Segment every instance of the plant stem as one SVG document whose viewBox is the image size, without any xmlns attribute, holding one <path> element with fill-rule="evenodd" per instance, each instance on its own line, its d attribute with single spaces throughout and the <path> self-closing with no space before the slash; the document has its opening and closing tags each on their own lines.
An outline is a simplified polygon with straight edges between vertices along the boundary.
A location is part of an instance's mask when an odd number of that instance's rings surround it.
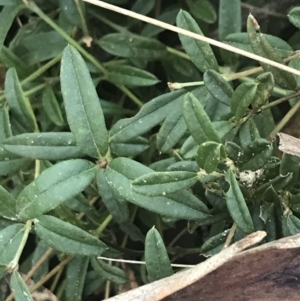
<svg viewBox="0 0 300 301">
<path fill-rule="evenodd" d="M 28 1 L 27 3 L 27 7 L 34 12 L 43 20 L 59 33 L 60 35 L 66 39 L 68 43 L 75 47 L 81 54 L 93 64 L 107 77 L 108 73 L 106 69 L 102 66 L 102 64 L 91 55 L 76 41 L 71 37 L 63 30 L 52 20 L 32 1 Z"/>
<path fill-rule="evenodd" d="M 293 93 L 281 98 L 276 100 L 261 107 L 262 112 L 263 111 L 268 109 L 281 103 L 291 99 L 295 97 L 296 97 L 300 96 L 300 91 L 296 91 L 298 92 Z"/>
<path fill-rule="evenodd" d="M 101 223 L 99 227 L 96 229 L 95 234 L 98 237 L 100 237 L 104 230 L 113 218 L 113 216 L 112 215 L 108 215 L 105 220 Z"/>
<path fill-rule="evenodd" d="M 278 123 L 270 134 L 269 136 L 272 138 L 276 138 L 275 137 L 279 131 L 283 128 L 294 115 L 299 109 L 300 107 L 300 101 L 298 101 L 287 113 L 279 123 Z"/>
<path fill-rule="evenodd" d="M 137 98 L 128 88 L 123 85 L 117 85 L 118 88 L 126 94 L 129 98 L 140 107 L 142 107 L 144 105 L 142 101 Z"/>
<path fill-rule="evenodd" d="M 25 225 L 25 230 L 21 241 L 17 251 L 13 259 L 9 264 L 8 271 L 12 273 L 12 272 L 18 268 L 18 263 L 24 248 L 28 238 L 29 233 L 31 229 L 32 224 L 32 220 L 28 220 Z"/>
<path fill-rule="evenodd" d="M 36 71 L 22 81 L 21 80 L 21 85 L 23 86 L 29 82 L 33 81 L 41 75 L 51 67 L 53 66 L 61 60 L 62 54 L 60 54 L 48 62 Z"/>
<path fill-rule="evenodd" d="M 173 48 L 169 47 L 167 47 L 167 50 L 168 52 L 173 54 L 184 59 L 189 60 L 190 60 L 190 57 L 185 53 Z"/>
</svg>

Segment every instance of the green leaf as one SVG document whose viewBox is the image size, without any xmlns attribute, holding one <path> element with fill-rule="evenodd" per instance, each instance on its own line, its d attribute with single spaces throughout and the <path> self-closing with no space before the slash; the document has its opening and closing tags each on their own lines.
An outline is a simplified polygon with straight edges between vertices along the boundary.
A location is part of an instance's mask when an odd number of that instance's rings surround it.
<svg viewBox="0 0 300 301">
<path fill-rule="evenodd" d="M 261 138 L 259 131 L 253 119 L 251 118 L 241 125 L 239 132 L 240 146 L 245 149 L 247 146 L 256 140 Z"/>
<path fill-rule="evenodd" d="M 16 172 L 20 171 L 22 167 L 32 161 L 26 158 L 20 158 L 20 157 L 10 153 L 0 146 L 0 175 L 3 176 L 15 174 Z"/>
<path fill-rule="evenodd" d="M 79 9 L 83 10 L 84 8 L 84 2 L 78 2 L 71 0 L 59 0 L 60 6 L 60 8 L 62 12 L 68 21 L 69 22 L 73 25 L 80 27 L 81 27 L 81 19 L 80 15 L 82 12 L 84 16 L 84 11 L 81 11 L 80 13 Z"/>
<path fill-rule="evenodd" d="M 153 99 L 142 107 L 138 114 L 131 118 L 123 119 L 114 124 L 110 132 L 110 141 L 115 142 L 124 142 L 131 139 L 139 136 L 144 133 L 148 131 L 161 122 L 168 116 L 170 111 L 173 107 L 182 102 L 185 92 L 185 91 L 178 90 L 178 91 L 168 93 L 160 96 Z"/>
<path fill-rule="evenodd" d="M 289 21 L 295 26 L 299 28 L 300 28 L 300 7 L 296 7 L 291 10 L 290 11 L 288 15 Z"/>
<path fill-rule="evenodd" d="M 249 38 L 247 33 L 232 33 L 234 34 L 230 34 L 225 38 L 224 42 L 228 44 L 246 51 L 253 53 L 253 50 L 250 43 Z M 284 58 L 291 55 L 294 51 L 290 45 L 285 41 L 275 36 L 264 34 L 264 36 L 277 53 L 281 58 Z M 227 0 L 222 0 L 225 1 Z"/>
<path fill-rule="evenodd" d="M 244 155 L 241 159 L 242 163 L 241 170 L 253 170 L 253 171 L 257 170 L 261 168 L 265 165 L 272 155 L 273 151 L 273 147 L 271 143 L 267 140 L 261 138 L 254 141 L 247 146 L 244 150 Z"/>
<path fill-rule="evenodd" d="M 226 203 L 230 214 L 232 218 L 239 228 L 245 233 L 250 233 L 255 231 L 254 227 L 249 210 L 247 206 L 243 195 L 241 191 L 238 183 L 232 171 L 229 168 L 225 176 L 225 180 L 229 183 L 230 187 L 226 194 Z"/>
<path fill-rule="evenodd" d="M 17 199 L 17 210 L 19 219 L 25 221 L 39 216 L 53 209 L 67 200 L 75 196 L 85 189 L 95 177 L 96 170 L 94 164 L 88 161 L 80 159 L 70 160 L 61 162 L 47 169 L 25 188 L 19 195 Z"/>
<path fill-rule="evenodd" d="M 13 23 L 16 16 L 19 12 L 20 10 L 24 8 L 24 4 L 19 1 L 12 1 L 8 0 L 13 4 L 20 4 L 18 5 L 9 5 L 3 8 L 0 14 L 0 29 L 1 27 L 0 36 L 0 52 L 1 50 L 8 32 L 11 27 L 12 23 Z"/>
<path fill-rule="evenodd" d="M 9 193 L 0 185 L 0 215 L 5 218 L 12 219 L 10 220 L 15 220 L 17 219 L 16 208 L 16 201 L 14 197 Z"/>
<path fill-rule="evenodd" d="M 5 140 L 3 143 L 4 148 L 8 151 L 14 154 L 19 156 L 33 159 L 50 160 L 56 161 L 82 157 L 83 155 L 80 149 L 77 145 L 73 134 L 65 132 L 52 132 L 46 133 L 31 133 L 23 134 L 11 137 Z"/>
<path fill-rule="evenodd" d="M 13 259 L 16 253 L 16 250 L 18 250 L 20 244 L 24 233 L 24 228 L 25 230 L 24 224 L 12 224 L 0 231 L 1 242 L 0 247 L 0 263 L 8 265 Z"/>
<path fill-rule="evenodd" d="M 172 275 L 173 273 L 170 261 L 163 241 L 158 231 L 154 227 L 148 231 L 146 236 L 145 243 L 145 256 L 146 266 L 148 274 L 149 280 L 152 282 Z"/>
<path fill-rule="evenodd" d="M 117 198 L 113 193 L 112 189 L 109 185 L 106 178 L 105 177 L 105 173 L 103 169 L 99 169 L 97 172 L 96 181 L 97 181 L 97 185 L 99 192 L 102 201 L 108 210 L 119 223 L 125 222 L 129 220 L 129 212 L 128 208 L 127 201 L 121 198 Z"/>
<path fill-rule="evenodd" d="M 212 23 L 216 22 L 217 18 L 217 16 L 216 12 L 214 8 L 210 2 L 206 0 L 187 0 L 187 4 L 192 15 L 197 19 L 203 20 L 203 21 L 208 23 Z"/>
<path fill-rule="evenodd" d="M 131 181 L 143 175 L 153 173 L 153 170 L 135 161 L 124 158 L 118 158 L 113 160 L 112 160 L 106 170 L 105 175 L 109 184 L 113 190 L 115 195 L 119 195 L 128 201 L 141 207 L 160 214 L 171 217 L 192 220 L 198 220 L 208 216 L 209 212 L 205 205 L 192 194 L 186 190 L 181 191 L 170 195 L 164 196 L 150 197 L 139 194 L 132 190 Z"/>
<path fill-rule="evenodd" d="M 102 261 L 97 259 L 98 258 L 93 257 L 92 259 L 91 257 L 91 263 L 94 270 L 98 273 L 101 278 L 111 281 L 117 284 L 123 284 L 127 282 L 127 278 L 125 272 L 119 268 L 115 266 L 113 266 Z"/>
<path fill-rule="evenodd" d="M 289 172 L 290 173 L 292 174 L 292 179 L 288 186 L 289 187 L 291 188 L 292 187 L 298 183 L 300 167 L 299 165 L 300 161 L 300 158 L 296 156 L 291 155 L 286 153 L 283 153 L 281 161 L 280 170 L 280 175 L 286 176 Z"/>
<path fill-rule="evenodd" d="M 81 301 L 82 299 L 82 295 L 86 277 L 88 265 L 89 263 L 89 257 L 87 256 L 75 256 L 72 260 L 72 261 L 68 263 L 66 270 L 66 278 L 65 295 L 66 301 Z"/>
<path fill-rule="evenodd" d="M 0 0 L 0 5 L 6 6 L 7 5 L 12 5 L 21 4 L 22 2 L 22 0 Z"/>
<path fill-rule="evenodd" d="M 31 34 L 22 38 L 21 43 L 21 48 L 19 51 L 20 57 L 27 65 L 32 66 L 36 64 L 53 58 L 61 54 L 62 50 L 67 46 L 67 42 L 56 30 L 50 30 L 52 31 L 34 33 L 36 32 L 31 32 Z M 37 40 L 40 43 L 36 43 Z M 44 47 L 45 44 L 48 47 Z"/>
<path fill-rule="evenodd" d="M 223 247 L 227 238 L 229 231 L 228 229 L 212 237 L 205 241 L 201 247 L 201 254 L 203 254 L 206 256 L 210 256 L 214 255 L 222 250 Z"/>
<path fill-rule="evenodd" d="M 192 61 L 200 71 L 204 72 L 210 69 L 217 71 L 219 70 L 219 67 L 213 52 L 209 44 L 201 41 L 196 40 L 192 38 L 179 34 L 179 38 L 185 50 L 190 57 Z M 181 10 L 178 14 L 176 20 L 177 26 L 184 29 L 198 34 L 203 35 L 201 30 L 196 22 L 191 16 L 188 12 Z"/>
<path fill-rule="evenodd" d="M 253 101 L 254 100 L 257 89 L 257 84 L 249 83 L 242 83 L 242 84 L 238 86 L 236 90 L 234 92 L 231 99 L 231 110 L 237 120 L 240 120 L 244 115 L 250 105 Z"/>
<path fill-rule="evenodd" d="M 159 81 L 156 76 L 148 72 L 138 68 L 130 66 L 124 65 L 114 65 L 108 68 L 109 73 L 107 79 L 112 82 L 118 84 L 122 85 L 135 86 L 149 86 L 154 85 L 159 82 Z"/>
<path fill-rule="evenodd" d="M 29 100 L 25 97 L 20 83 L 15 68 L 11 68 L 6 72 L 5 87 L 5 96 L 9 104 L 11 112 L 16 118 L 21 125 L 28 131 L 34 131 L 36 127 L 36 123 L 34 114 Z"/>
<path fill-rule="evenodd" d="M 60 107 L 53 90 L 51 86 L 49 86 L 43 91 L 43 95 L 42 100 L 43 107 L 47 116 L 54 124 L 58 126 L 62 126 L 65 124 Z"/>
<path fill-rule="evenodd" d="M 290 207 L 293 212 L 300 213 L 300 194 L 295 194 L 297 195 L 292 195 L 290 198 Z"/>
<path fill-rule="evenodd" d="M 194 185 L 198 181 L 197 177 L 197 173 L 185 171 L 173 171 L 171 172 L 158 172 L 150 173 L 143 175 L 132 181 L 132 186 L 134 191 L 143 195 L 150 196 L 154 196 L 165 195 L 188 188 Z"/>
<path fill-rule="evenodd" d="M 29 75 L 32 71 L 31 68 L 28 68 L 28 65 L 23 62 L 12 50 L 8 48 L 3 45 L 0 52 L 0 62 L 8 69 L 12 67 L 15 67 L 18 74 L 20 78 L 24 78 Z"/>
<path fill-rule="evenodd" d="M 157 148 L 162 152 L 167 152 L 173 148 L 179 141 L 185 133 L 187 129 L 186 123 L 182 115 L 182 104 L 178 103 L 172 110 L 166 118 L 162 126 L 161 127 L 157 137 Z"/>
<path fill-rule="evenodd" d="M 286 222 L 287 227 L 290 235 L 295 235 L 299 233 L 300 231 L 300 219 L 293 215 L 289 215 L 287 218 L 283 218 L 283 222 Z"/>
<path fill-rule="evenodd" d="M 12 274 L 10 281 L 10 285 L 11 289 L 14 293 L 14 297 L 16 301 L 33 301 L 31 294 L 25 282 L 21 276 L 17 271 L 14 271 Z"/>
<path fill-rule="evenodd" d="M 209 70 L 205 72 L 203 77 L 205 86 L 211 95 L 212 95 L 222 103 L 226 105 L 230 105 L 233 92 L 232 88 L 226 80 L 217 72 L 213 70 Z"/>
<path fill-rule="evenodd" d="M 265 57 L 273 61 L 284 64 L 283 60 L 279 56 L 263 34 L 260 31 L 259 26 L 256 21 L 252 15 L 249 15 L 247 22 L 247 30 L 250 42 L 253 50 L 255 54 Z M 294 90 L 297 86 L 296 81 L 294 75 L 288 72 L 266 64 L 260 63 L 265 72 L 272 72 L 275 82 L 281 87 L 285 89 Z"/>
<path fill-rule="evenodd" d="M 173 9 L 169 7 L 163 13 L 156 17 L 156 21 L 157 20 L 168 23 L 173 25 L 175 23 L 176 17 L 178 13 L 179 9 L 177 5 Z M 145 37 L 152 37 L 156 35 L 165 30 L 166 29 L 150 24 L 146 24 L 142 31 L 141 30 L 141 35 Z M 150 1 L 146 0 L 147 4 Z"/>
<path fill-rule="evenodd" d="M 220 0 L 219 9 L 219 21 L 218 28 L 219 40 L 222 41 L 230 34 L 234 33 L 238 33 L 240 32 L 242 27 L 241 8 L 241 1 L 239 0 L 230 0 L 232 1 L 224 0 Z"/>
<path fill-rule="evenodd" d="M 252 103 L 252 105 L 253 109 L 257 110 L 258 109 L 263 105 L 264 105 L 269 98 L 273 90 L 275 84 L 274 79 L 274 78 L 271 72 L 261 73 L 256 79 L 257 84 L 258 83 L 257 87 L 256 94 Z"/>
<path fill-rule="evenodd" d="M 219 16 L 218 21 L 219 19 L 218 30 L 219 40 L 222 41 L 230 34 L 235 33 L 239 33 L 242 28 L 242 16 L 241 1 L 239 0 L 225 1 L 227 0 L 220 0 L 219 7 Z M 239 57 L 234 53 L 221 49 L 220 48 L 220 52 L 225 64 L 233 66 L 235 65 Z"/>
<path fill-rule="evenodd" d="M 89 256 L 100 256 L 107 248 L 105 244 L 101 241 L 95 237 L 81 229 L 77 227 L 52 216 L 48 216 L 44 215 L 34 220 L 35 224 L 34 228 L 37 236 L 47 244 L 57 250 L 65 253 Z"/>
<path fill-rule="evenodd" d="M 110 144 L 111 150 L 111 152 L 119 157 L 133 157 L 138 155 L 143 152 L 147 149 L 149 148 L 149 143 L 148 139 L 141 137 L 137 137 L 124 142 L 114 142 Z"/>
<path fill-rule="evenodd" d="M 186 158 L 186 160 L 194 158 L 197 155 L 198 145 L 197 143 L 192 136 L 191 136 L 186 139 L 186 140 L 183 144 L 180 150 L 180 153 L 185 160 Z"/>
<path fill-rule="evenodd" d="M 205 111 L 200 103 L 192 93 L 186 94 L 185 100 L 183 106 L 183 115 L 188 128 L 190 133 L 199 145 L 209 140 L 214 142 L 221 143 L 221 139 L 220 139 L 211 122 Z"/>
<path fill-rule="evenodd" d="M 108 135 L 102 110 L 94 85 L 86 65 L 80 54 L 74 47 L 69 45 L 64 49 L 61 67 L 61 80 L 62 92 L 67 115 L 68 122 L 72 132 L 79 146 L 84 153 L 95 158 L 100 158 L 105 156 L 108 150 Z"/>
<path fill-rule="evenodd" d="M 2 144 L 3 141 L 7 138 L 12 136 L 11 125 L 9 115 L 9 110 L 7 106 L 1 106 L 0 109 L 0 143 Z"/>
<path fill-rule="evenodd" d="M 199 166 L 207 172 L 208 174 L 214 172 L 217 167 L 221 160 L 221 159 L 226 157 L 225 152 L 223 145 L 212 141 L 207 141 L 209 142 L 205 142 L 199 146 L 196 158 L 196 160 Z"/>
<path fill-rule="evenodd" d="M 167 47 L 155 39 L 140 36 L 132 34 L 115 33 L 113 34 L 109 34 L 101 38 L 98 42 L 99 46 L 109 53 L 119 57 L 123 57 L 132 59 L 137 58 L 139 59 L 154 60 L 160 59 L 167 55 Z"/>
</svg>

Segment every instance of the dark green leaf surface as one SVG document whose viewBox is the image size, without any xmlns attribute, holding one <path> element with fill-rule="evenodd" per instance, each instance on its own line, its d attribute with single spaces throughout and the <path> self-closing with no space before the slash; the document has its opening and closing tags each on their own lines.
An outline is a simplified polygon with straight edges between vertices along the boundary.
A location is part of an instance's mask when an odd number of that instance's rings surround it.
<svg viewBox="0 0 300 301">
<path fill-rule="evenodd" d="M 22 158 L 7 151 L 2 147 L 0 145 L 0 174 L 1 176 L 6 175 L 10 175 L 15 173 L 19 171 L 25 165 L 32 161 L 26 158 Z"/>
<path fill-rule="evenodd" d="M 112 128 L 110 132 L 110 140 L 113 142 L 124 142 L 133 138 L 137 137 L 153 128 L 153 127 L 157 125 L 167 117 L 172 107 L 176 106 L 177 102 L 181 103 L 184 95 L 185 91 L 178 90 L 180 91 L 171 92 L 157 97 L 153 99 L 149 102 L 145 104 L 138 114 L 131 118 L 119 120 Z"/>
<path fill-rule="evenodd" d="M 36 123 L 34 115 L 29 100 L 25 97 L 20 83 L 15 68 L 12 68 L 7 71 L 6 75 L 5 84 L 5 96 L 9 104 L 12 114 L 17 118 L 19 123 L 28 131 L 34 131 L 36 127 Z"/>
<path fill-rule="evenodd" d="M 211 69 L 218 71 L 219 67 L 213 52 L 209 44 L 201 41 L 196 40 L 186 36 L 179 34 L 180 40 L 185 50 L 190 57 L 192 61 L 200 71 L 204 72 Z M 185 29 L 198 34 L 203 35 L 201 30 L 196 22 L 191 16 L 188 12 L 181 10 L 177 16 L 176 22 L 178 27 Z"/>
<path fill-rule="evenodd" d="M 251 16 L 248 17 L 247 24 L 247 30 L 250 42 L 253 50 L 255 54 L 259 55 L 280 63 L 284 63 L 275 50 L 268 41 L 266 37 L 258 30 L 255 29 L 255 24 L 256 20 Z M 260 63 L 265 72 L 272 72 L 275 82 L 280 86 L 285 89 L 294 90 L 297 86 L 295 78 L 293 74 L 288 72 L 266 64 Z"/>
<path fill-rule="evenodd" d="M 50 86 L 45 89 L 43 93 L 42 102 L 45 112 L 48 117 L 54 124 L 58 126 L 62 126 L 65 124 L 60 107 L 53 90 L 51 86 Z"/>
<path fill-rule="evenodd" d="M 101 197 L 102 202 L 104 203 L 108 210 L 119 223 L 125 222 L 129 220 L 129 212 L 128 208 L 127 201 L 119 197 L 119 198 L 114 195 L 112 189 L 109 185 L 105 176 L 105 173 L 103 169 L 98 169 L 96 178 L 98 190 Z"/>
<path fill-rule="evenodd" d="M 44 215 L 35 220 L 35 231 L 38 237 L 42 240 L 48 245 L 59 251 L 64 252 L 69 254 L 73 254 L 89 256 L 100 256 L 107 248 L 105 244 L 101 241 L 95 237 L 81 229 L 77 227 L 52 216 L 48 216 Z"/>
<path fill-rule="evenodd" d="M 59 160 L 63 160 L 81 157 L 84 155 L 78 146 L 72 133 L 62 132 L 54 133 L 56 132 L 50 132 L 48 133 L 33 133 L 23 134 L 11 137 L 5 140 L 3 143 L 4 148 L 8 151 L 14 154 L 22 157 L 34 159 L 51 160 L 55 161 Z"/>
<path fill-rule="evenodd" d="M 170 261 L 163 241 L 158 231 L 154 228 L 148 231 L 145 242 L 145 258 L 148 275 L 150 282 L 155 281 L 172 275 L 173 273 Z"/>
<path fill-rule="evenodd" d="M 109 53 L 118 56 L 132 59 L 136 58 L 140 59 L 153 60 L 159 59 L 163 57 L 167 54 L 167 49 L 165 45 L 154 39 L 131 34 L 112 33 L 114 34 L 109 34 L 101 38 L 98 42 L 99 46 Z"/>
<path fill-rule="evenodd" d="M 228 44 L 249 52 L 253 52 L 249 39 L 248 34 L 246 33 L 232 33 L 234 34 L 230 34 L 225 38 L 224 42 Z M 265 37 L 274 49 L 278 55 L 282 58 L 284 58 L 292 54 L 293 50 L 291 46 L 285 41 L 275 36 L 264 34 Z"/>
<path fill-rule="evenodd" d="M 252 101 L 252 106 L 254 109 L 258 109 L 263 105 L 264 105 L 270 96 L 273 90 L 275 84 L 274 79 L 274 78 L 271 72 L 266 72 L 268 73 L 263 73 L 259 75 L 256 79 L 257 84 L 258 83 L 255 97 L 253 103 Z"/>
<path fill-rule="evenodd" d="M 197 174 L 193 172 L 183 171 L 174 171 L 170 172 L 158 172 L 146 174 L 137 178 L 132 182 L 132 186 L 134 191 L 143 195 L 150 196 L 154 196 L 165 195 L 188 188 L 195 184 L 198 180 L 197 178 Z"/>
<path fill-rule="evenodd" d="M 22 2 L 20 1 L 12 0 L 7 1 L 5 0 L 5 3 L 10 2 L 15 5 L 9 5 L 3 8 L 0 14 L 0 29 L 1 27 L 0 34 L 0 50 L 1 50 L 7 34 L 15 18 L 18 13 L 24 6 Z"/>
<path fill-rule="evenodd" d="M 170 113 L 166 118 L 162 126 L 161 127 L 157 137 L 157 148 L 162 152 L 167 152 L 173 148 L 179 141 L 185 133 L 187 129 L 186 123 L 183 117 L 182 112 L 182 106 L 179 102 L 178 105 L 174 107 Z"/>
<path fill-rule="evenodd" d="M 102 110 L 101 105 L 88 70 L 84 61 L 77 50 L 72 46 L 67 46 L 64 51 L 62 60 L 61 71 L 61 80 L 62 92 L 67 115 L 68 122 L 72 132 L 79 146 L 84 153 L 92 157 L 97 158 L 104 157 L 108 150 L 108 135 Z"/>
<path fill-rule="evenodd" d="M 150 86 L 155 84 L 159 82 L 159 81 L 156 76 L 148 72 L 141 69 L 139 69 L 135 67 L 124 65 L 116 65 L 108 68 L 109 73 L 108 78 L 108 80 L 114 83 L 123 85 L 134 86 Z"/>
<path fill-rule="evenodd" d="M 230 105 L 231 99 L 232 93 L 233 95 L 233 90 L 231 86 L 229 84 L 220 74 L 213 70 L 209 70 L 204 73 L 204 77 L 203 77 L 205 85 L 210 94 L 211 94 L 218 100 L 226 105 Z"/>
<path fill-rule="evenodd" d="M 151 211 L 164 215 L 176 218 L 181 218 L 191 220 L 197 220 L 208 216 L 208 212 L 206 206 L 189 192 L 184 190 L 167 196 L 151 197 L 141 195 L 133 191 L 131 184 L 131 181 L 145 174 L 153 173 L 153 170 L 139 163 L 129 159 L 123 158 L 118 158 L 113 160 L 107 168 L 105 174 L 109 184 L 117 195 L 118 194 L 130 202 Z"/>
<path fill-rule="evenodd" d="M 91 263 L 94 270 L 98 273 L 101 278 L 111 281 L 117 284 L 123 284 L 127 282 L 127 278 L 125 272 L 119 268 L 106 263 L 105 262 L 94 257 L 92 258 L 91 259 Z"/>
<path fill-rule="evenodd" d="M 239 85 L 232 95 L 231 104 L 231 110 L 237 120 L 240 120 L 244 115 L 246 111 L 250 105 L 254 100 L 257 89 L 257 84 L 248 83 L 244 83 L 240 85 Z"/>
<path fill-rule="evenodd" d="M 199 146 L 196 158 L 198 165 L 208 173 L 212 173 L 217 167 L 222 157 L 225 159 L 225 152 L 223 147 L 222 144 L 217 143 L 212 141 L 209 141 L 204 143 Z"/>
<path fill-rule="evenodd" d="M 41 175 L 25 188 L 20 194 L 17 199 L 17 209 L 18 217 L 22 220 L 26 220 L 37 217 L 53 209 L 67 200 L 75 196 L 87 187 L 94 178 L 96 172 L 95 165 L 89 161 L 78 159 L 76 160 L 64 161 L 53 166 L 44 171 Z"/>
<path fill-rule="evenodd" d="M 66 301 L 81 301 L 82 299 L 82 294 L 85 282 L 89 261 L 89 257 L 87 256 L 75 256 L 70 263 L 68 263 L 66 270 L 66 278 L 65 295 Z"/>
<path fill-rule="evenodd" d="M 247 206 L 243 195 L 241 191 L 238 183 L 232 171 L 229 168 L 225 176 L 226 181 L 229 183 L 230 187 L 226 194 L 226 203 L 230 214 L 232 218 L 239 228 L 245 233 L 250 233 L 255 231 L 249 210 Z"/>
<path fill-rule="evenodd" d="M 297 27 L 300 28 L 300 7 L 296 7 L 294 8 L 289 12 L 288 17 L 290 22 Z"/>
<path fill-rule="evenodd" d="M 205 22 L 210 23 L 214 23 L 217 19 L 217 15 L 215 10 L 211 3 L 207 0 L 187 0 L 187 3 L 190 11 L 193 16 L 197 19 L 203 20 Z"/>
<path fill-rule="evenodd" d="M 230 0 L 232 1 L 224 0 L 220 0 L 219 9 L 219 27 L 218 32 L 219 36 L 219 40 L 223 41 L 229 34 L 235 33 L 239 33 L 241 30 L 242 25 L 241 8 L 241 1 L 239 0 Z"/>
<path fill-rule="evenodd" d="M 111 150 L 112 153 L 115 154 L 120 157 L 133 157 L 143 152 L 149 148 L 149 143 L 148 139 L 141 137 L 137 137 L 130 140 L 122 142 L 113 142 L 110 144 Z"/>
<path fill-rule="evenodd" d="M 1 216 L 12 220 L 16 220 L 17 219 L 16 208 L 16 200 L 14 199 L 10 193 L 8 193 L 0 184 L 0 214 Z"/>
<path fill-rule="evenodd" d="M 12 274 L 10 281 L 10 286 L 12 290 L 14 293 L 14 297 L 16 301 L 33 301 L 31 294 L 25 282 L 19 273 L 20 272 L 14 271 Z"/>
<path fill-rule="evenodd" d="M 209 140 L 214 141 L 221 144 L 221 139 L 220 139 L 211 122 L 205 111 L 200 103 L 192 93 L 188 93 L 185 99 L 183 106 L 183 115 L 188 128 L 190 133 L 199 145 Z"/>
<path fill-rule="evenodd" d="M 1 241 L 0 248 L 0 263 L 8 265 L 13 259 L 20 244 L 24 233 L 25 225 L 23 224 L 13 224 L 6 227 L 2 230 L 0 232 Z"/>
</svg>

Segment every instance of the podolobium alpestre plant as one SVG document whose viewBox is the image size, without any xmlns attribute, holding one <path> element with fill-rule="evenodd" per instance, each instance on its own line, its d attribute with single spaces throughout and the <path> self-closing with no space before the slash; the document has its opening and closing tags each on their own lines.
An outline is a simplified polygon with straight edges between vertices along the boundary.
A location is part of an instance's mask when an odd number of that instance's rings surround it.
<svg viewBox="0 0 300 301">
<path fill-rule="evenodd" d="M 299 214 L 300 210 L 299 158 L 289 154 L 279 154 L 275 141 L 276 135 L 300 107 L 300 76 L 263 62 L 259 68 L 247 68 L 237 73 L 239 59 L 236 54 L 221 50 L 217 59 L 209 43 L 178 34 L 186 54 L 163 44 L 156 37 L 162 29 L 146 25 L 140 30 L 133 19 L 122 17 L 118 22 L 105 11 L 98 11 L 80 1 L 43 2 L 0 0 L 0 61 L 6 70 L 4 92 L 1 96 L 0 119 L 0 170 L 1 180 L 0 193 L 1 235 L 0 256 L 0 277 L 11 273 L 11 288 L 15 291 L 15 300 L 31 300 L 30 293 L 18 271 L 21 255 L 30 234 L 35 237 L 35 247 L 30 250 L 31 263 L 20 266 L 39 283 L 34 289 L 66 266 L 66 274 L 56 292 L 65 294 L 65 300 L 81 300 L 101 287 L 106 279 L 120 285 L 127 281 L 125 271 L 98 259 L 97 256 L 114 257 L 118 256 L 142 258 L 143 252 L 126 247 L 128 239 L 144 243 L 148 280 L 153 281 L 173 274 L 168 254 L 172 249 L 164 245 L 161 234 L 180 220 L 186 220 L 189 232 L 204 228 L 209 230 L 204 243 L 194 251 L 212 255 L 221 250 L 223 246 L 257 230 L 264 229 L 268 234 L 266 240 L 270 241 L 299 232 L 300 226 Z M 295 71 L 300 69 L 298 53 L 287 43 L 276 37 L 262 34 L 258 23 L 251 14 L 246 22 L 247 32 L 241 32 L 241 1 L 220 0 L 219 21 L 219 37 L 221 41 L 281 64 L 287 63 Z M 217 19 L 214 7 L 207 1 L 197 1 L 201 8 L 187 0 L 187 11 L 171 6 L 158 17 L 189 31 L 203 36 L 199 22 L 214 23 Z M 290 101 L 290 111 L 275 124 L 272 108 L 285 101 Z M 146 15 L 154 9 L 156 2 L 137 0 L 131 9 Z M 160 81 L 153 73 L 159 64 L 161 79 L 172 81 L 169 85 L 176 91 L 165 92 L 165 82 L 162 89 L 151 87 Z M 17 16 L 25 25 L 17 30 L 15 37 L 5 38 Z M 300 8 L 295 8 L 289 12 L 289 20 L 300 29 Z M 57 267 L 48 274 L 50 254 L 56 254 L 60 261 Z M 92 17 L 104 25 L 97 31 L 87 23 Z M 91 40 L 99 47 L 91 51 L 81 43 L 89 44 Z M 231 74 L 225 74 L 221 63 L 231 67 Z M 129 100 L 140 109 L 136 111 Z M 150 229 L 145 238 L 144 229 Z M 120 244 L 120 235 L 125 237 Z"/>
</svg>

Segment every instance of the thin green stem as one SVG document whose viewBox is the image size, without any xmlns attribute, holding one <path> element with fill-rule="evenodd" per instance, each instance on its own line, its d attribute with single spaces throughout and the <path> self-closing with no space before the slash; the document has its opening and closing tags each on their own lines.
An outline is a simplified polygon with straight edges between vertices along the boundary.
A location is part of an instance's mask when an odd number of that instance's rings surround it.
<svg viewBox="0 0 300 301">
<path fill-rule="evenodd" d="M 17 251 L 13 259 L 10 263 L 8 269 L 11 273 L 12 272 L 18 268 L 18 263 L 22 254 L 24 248 L 28 238 L 31 228 L 32 224 L 32 220 L 28 220 L 25 225 L 25 230 L 21 241 Z"/>
<path fill-rule="evenodd" d="M 270 137 L 273 138 L 277 135 L 277 134 L 289 121 L 299 109 L 300 107 L 300 101 L 298 101 L 287 113 L 279 123 L 278 123 L 270 134 Z"/>
<path fill-rule="evenodd" d="M 79 1 L 80 0 L 75 0 L 75 2 L 79 16 L 82 28 L 83 34 L 85 37 L 89 36 L 89 33 L 87 25 L 83 11 L 83 2 Z"/>
<path fill-rule="evenodd" d="M 275 106 L 279 104 L 289 100 L 295 97 L 296 97 L 300 96 L 300 91 L 298 91 L 289 95 L 276 100 L 261 107 L 262 112 L 263 111 Z"/>
<path fill-rule="evenodd" d="M 130 98 L 140 107 L 142 107 L 144 105 L 142 101 L 137 98 L 128 88 L 123 85 L 117 85 L 118 88 L 122 91 Z"/>
<path fill-rule="evenodd" d="M 33 88 L 29 90 L 24 92 L 24 96 L 28 97 L 29 96 L 36 93 L 37 92 L 41 91 L 42 90 L 46 87 L 47 87 L 48 83 L 44 83 L 39 85 L 38 85 Z"/>
<path fill-rule="evenodd" d="M 168 52 L 173 54 L 184 59 L 189 60 L 190 60 L 190 57 L 185 53 L 170 47 L 167 47 L 167 50 Z"/>
<path fill-rule="evenodd" d="M 71 37 L 63 30 L 53 21 L 32 1 L 28 1 L 27 3 L 27 7 L 34 12 L 43 20 L 48 24 L 54 29 L 63 37 L 68 41 L 68 43 L 75 47 L 81 54 L 93 64 L 107 77 L 108 73 L 106 69 L 104 68 L 100 62 L 91 55 L 76 41 Z"/>
<path fill-rule="evenodd" d="M 46 71 L 51 67 L 53 66 L 61 60 L 62 55 L 60 54 L 48 62 L 36 71 L 22 81 L 21 80 L 21 85 L 23 86 L 28 83 L 34 80 L 44 73 Z"/>
<path fill-rule="evenodd" d="M 97 237 L 100 237 L 102 234 L 104 230 L 111 221 L 113 218 L 113 216 L 112 215 L 108 215 L 106 218 L 100 225 L 96 230 L 95 233 Z"/>
<path fill-rule="evenodd" d="M 90 14 L 94 17 L 110 27 L 115 30 L 121 33 L 130 33 L 126 28 L 116 24 L 108 19 L 100 15 L 95 10 L 91 9 L 89 9 L 89 14 Z"/>
</svg>

